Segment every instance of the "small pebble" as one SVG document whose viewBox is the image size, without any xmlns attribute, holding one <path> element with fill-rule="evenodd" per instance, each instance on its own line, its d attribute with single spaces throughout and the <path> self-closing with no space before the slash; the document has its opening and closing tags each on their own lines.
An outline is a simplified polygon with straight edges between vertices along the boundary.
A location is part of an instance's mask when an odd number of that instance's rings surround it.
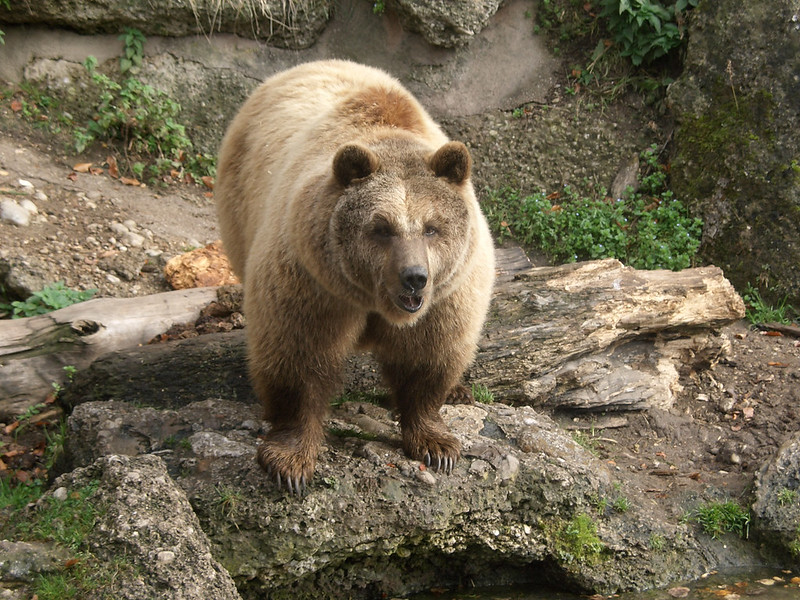
<svg viewBox="0 0 800 600">
<path fill-rule="evenodd" d="M 115 235 L 120 237 L 127 233 L 129 233 L 129 229 L 124 224 L 114 221 L 109 226 L 109 228 Z"/>
<path fill-rule="evenodd" d="M 416 473 L 416 478 L 421 482 L 427 485 L 432 486 L 436 485 L 436 479 L 431 472 L 427 470 L 423 471 L 418 470 Z"/>
<path fill-rule="evenodd" d="M 27 211 L 32 215 L 38 214 L 38 209 L 35 203 L 29 199 L 25 198 L 19 202 L 21 207 Z"/>
<path fill-rule="evenodd" d="M 66 500 L 68 496 L 68 492 L 67 488 L 62 486 L 56 489 L 53 493 L 53 498 L 59 501 Z"/>
<path fill-rule="evenodd" d="M 19 186 L 23 188 L 32 189 L 34 188 L 34 186 L 30 181 L 23 179 L 19 179 L 18 182 Z"/>
<path fill-rule="evenodd" d="M 0 203 L 0 220 L 8 222 L 21 227 L 29 226 L 31 214 L 16 202 L 12 200 L 4 199 Z"/>
<path fill-rule="evenodd" d="M 121 283 L 121 279 L 118 277 L 110 273 L 106 275 L 106 280 L 110 283 L 116 285 Z"/>
<path fill-rule="evenodd" d="M 175 552 L 165 550 L 158 552 L 157 557 L 157 562 L 164 564 L 168 564 L 174 562 L 175 558 Z"/>
<path fill-rule="evenodd" d="M 48 201 L 48 197 L 45 193 L 40 190 L 37 190 L 34 196 L 34 197 L 37 201 L 44 202 Z"/>
</svg>

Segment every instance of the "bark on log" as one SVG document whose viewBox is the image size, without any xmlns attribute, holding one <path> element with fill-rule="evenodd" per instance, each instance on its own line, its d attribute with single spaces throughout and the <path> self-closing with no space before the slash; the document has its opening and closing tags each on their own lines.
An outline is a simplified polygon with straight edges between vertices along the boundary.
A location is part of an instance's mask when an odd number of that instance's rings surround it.
<svg viewBox="0 0 800 600">
<path fill-rule="evenodd" d="M 744 304 L 716 266 L 680 271 L 637 271 L 611 259 L 553 267 L 531 268 L 520 249 L 502 249 L 498 251 L 499 279 L 491 312 L 475 364 L 466 375 L 469 382 L 486 385 L 499 401 L 578 409 L 640 409 L 652 406 L 669 407 L 679 386 L 678 377 L 682 369 L 701 369 L 713 363 L 726 351 L 727 339 L 717 330 L 724 325 L 744 317 Z M 77 377 L 63 398 L 69 406 L 89 400 L 118 399 L 171 407 L 202 398 L 218 397 L 254 400 L 247 381 L 242 332 L 233 332 L 113 352 L 104 356 Z M 347 390 L 371 391 L 381 385 L 376 366 L 366 357 L 349 361 L 345 378 Z"/>
<path fill-rule="evenodd" d="M 202 308 L 217 298 L 217 288 L 197 288 L 142 297 L 117 299 L 109 298 L 95 299 L 43 315 L 30 318 L 0 321 L 0 418 L 5 419 L 10 415 L 20 414 L 27 406 L 42 401 L 55 383 L 63 383 L 66 378 L 64 366 L 73 366 L 79 369 L 85 368 L 97 358 L 112 351 L 145 343 L 174 324 L 195 320 Z"/>
</svg>

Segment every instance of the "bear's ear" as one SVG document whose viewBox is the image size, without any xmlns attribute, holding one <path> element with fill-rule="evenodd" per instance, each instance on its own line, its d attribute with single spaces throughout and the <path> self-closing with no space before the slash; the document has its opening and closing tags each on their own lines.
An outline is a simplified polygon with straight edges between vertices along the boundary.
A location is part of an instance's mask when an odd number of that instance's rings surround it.
<svg viewBox="0 0 800 600">
<path fill-rule="evenodd" d="M 468 149 L 462 142 L 448 142 L 441 147 L 430 159 L 430 166 L 437 177 L 442 177 L 451 183 L 460 184 L 469 178 L 471 170 L 471 157 Z"/>
<path fill-rule="evenodd" d="M 365 147 L 357 144 L 347 144 L 338 150 L 333 160 L 333 170 L 335 178 L 343 187 L 347 187 L 353 180 L 367 177 L 378 169 L 380 162 L 378 158 L 372 151 Z"/>
</svg>

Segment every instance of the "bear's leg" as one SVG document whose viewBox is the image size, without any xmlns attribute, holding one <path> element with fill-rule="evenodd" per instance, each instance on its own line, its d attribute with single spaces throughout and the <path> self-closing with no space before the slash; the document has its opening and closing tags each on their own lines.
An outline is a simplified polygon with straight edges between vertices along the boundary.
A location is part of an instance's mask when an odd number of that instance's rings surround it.
<svg viewBox="0 0 800 600">
<path fill-rule="evenodd" d="M 457 461 L 460 451 L 460 443 L 448 430 L 439 413 L 440 409 L 453 390 L 457 393 L 457 387 L 453 382 L 459 378 L 435 368 L 411 368 L 407 366 L 395 364 L 384 364 L 384 378 L 393 391 L 399 413 L 404 452 L 411 458 L 420 461 L 436 470 L 443 470 L 449 474 Z"/>
<path fill-rule="evenodd" d="M 363 317 L 341 310 L 337 304 L 326 302 L 299 287 L 286 297 L 277 294 L 258 296 L 256 288 L 246 302 L 248 350 L 251 380 L 257 395 L 263 404 L 265 419 L 270 422 L 271 428 L 259 448 L 257 457 L 260 464 L 279 484 L 299 493 L 312 478 L 320 446 L 324 438 L 324 421 L 329 404 L 340 384 L 343 361 L 352 348 L 363 326 Z M 265 281 L 261 288 L 271 290 Z"/>
<path fill-rule="evenodd" d="M 303 382 L 295 387 L 271 384 L 272 374 L 259 376 L 253 372 L 254 386 L 264 405 L 266 418 L 271 424 L 271 428 L 259 447 L 257 455 L 259 464 L 281 486 L 285 485 L 290 491 L 299 494 L 312 478 L 320 446 L 324 437 L 323 421 L 329 399 L 328 395 L 329 385 L 316 385 L 312 382 Z"/>
</svg>

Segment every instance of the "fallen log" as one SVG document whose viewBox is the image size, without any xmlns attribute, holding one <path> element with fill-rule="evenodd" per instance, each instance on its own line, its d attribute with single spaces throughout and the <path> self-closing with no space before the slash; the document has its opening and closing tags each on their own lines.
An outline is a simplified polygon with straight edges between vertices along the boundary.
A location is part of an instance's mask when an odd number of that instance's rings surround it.
<svg viewBox="0 0 800 600">
<path fill-rule="evenodd" d="M 531 267 L 520 249 L 498 249 L 498 280 L 494 301 L 475 365 L 467 373 L 468 382 L 487 386 L 498 401 L 572 409 L 639 409 L 670 406 L 680 386 L 678 381 L 681 371 L 706 368 L 724 354 L 729 344 L 718 328 L 744 317 L 744 304 L 718 267 L 701 267 L 678 272 L 634 270 L 612 259 L 551 267 Z M 242 332 L 233 332 L 114 351 L 96 360 L 92 366 L 78 375 L 63 397 L 68 406 L 91 400 L 122 399 L 153 406 L 176 407 L 200 398 L 218 397 L 254 400 L 247 381 Z M 349 391 L 373 391 L 381 385 L 377 367 L 368 358 L 360 357 L 348 363 L 344 387 Z"/>
<path fill-rule="evenodd" d="M 195 320 L 203 308 L 218 297 L 216 288 L 199 288 L 134 298 L 100 298 L 77 304 L 43 315 L 22 319 L 0 321 L 0 420 L 22 413 L 27 407 L 44 399 L 54 383 L 61 385 L 68 379 L 63 367 L 85 368 L 97 358 L 115 350 L 132 347 L 142 344 L 175 324 Z"/>
</svg>

